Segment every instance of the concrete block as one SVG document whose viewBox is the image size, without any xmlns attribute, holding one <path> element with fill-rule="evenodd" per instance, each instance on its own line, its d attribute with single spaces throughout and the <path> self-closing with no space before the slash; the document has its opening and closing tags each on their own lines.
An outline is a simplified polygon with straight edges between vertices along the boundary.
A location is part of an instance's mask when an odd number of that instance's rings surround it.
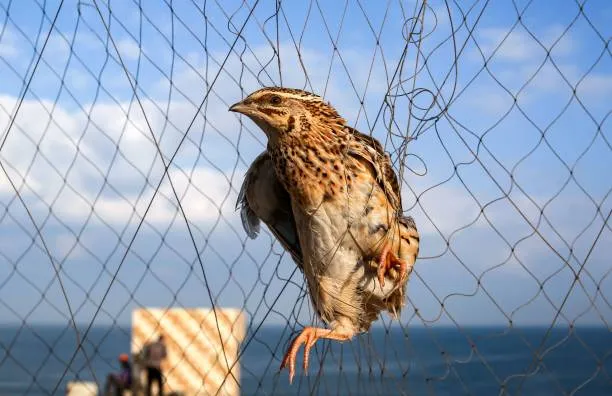
<svg viewBox="0 0 612 396">
<path fill-rule="evenodd" d="M 98 387 L 95 382 L 79 381 L 71 381 L 67 383 L 66 392 L 66 396 L 98 396 Z"/>
</svg>

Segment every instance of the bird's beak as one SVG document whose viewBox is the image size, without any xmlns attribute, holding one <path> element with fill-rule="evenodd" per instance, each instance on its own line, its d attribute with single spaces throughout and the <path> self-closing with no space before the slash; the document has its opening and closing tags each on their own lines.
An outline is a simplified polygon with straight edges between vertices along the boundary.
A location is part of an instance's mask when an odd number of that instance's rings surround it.
<svg viewBox="0 0 612 396">
<path fill-rule="evenodd" d="M 229 107 L 229 111 L 244 114 L 248 111 L 249 108 L 250 107 L 242 102 L 239 102 L 234 104 Z"/>
</svg>

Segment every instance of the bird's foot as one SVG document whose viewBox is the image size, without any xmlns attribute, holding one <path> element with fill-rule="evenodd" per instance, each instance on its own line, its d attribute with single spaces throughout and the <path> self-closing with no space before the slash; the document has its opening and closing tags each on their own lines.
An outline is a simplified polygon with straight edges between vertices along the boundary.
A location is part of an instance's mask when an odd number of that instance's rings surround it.
<svg viewBox="0 0 612 396">
<path fill-rule="evenodd" d="M 289 381 L 291 384 L 295 374 L 295 364 L 297 352 L 302 344 L 305 344 L 304 353 L 303 368 L 304 372 L 308 372 L 309 358 L 309 354 L 310 350 L 317 340 L 318 339 L 317 330 L 325 330 L 311 327 L 306 327 L 292 342 L 284 357 L 280 367 L 281 371 L 284 368 L 288 368 L 289 372 Z"/>
<path fill-rule="evenodd" d="M 304 344 L 304 349 L 303 370 L 306 374 L 308 371 L 310 350 L 319 338 L 326 338 L 341 341 L 345 341 L 351 338 L 349 333 L 340 332 L 327 329 L 311 327 L 305 327 L 302 331 L 292 342 L 283 359 L 281 364 L 280 369 L 288 368 L 289 372 L 289 381 L 291 384 L 295 375 L 296 355 L 301 345 Z"/>
<path fill-rule="evenodd" d="M 401 282 L 407 275 L 408 270 L 406 261 L 401 259 L 394 254 L 390 249 L 390 244 L 385 244 L 381 253 L 379 260 L 379 265 L 377 271 L 378 279 L 381 287 L 384 287 L 385 281 L 385 276 L 391 268 L 395 268 L 399 273 L 397 283 Z"/>
</svg>

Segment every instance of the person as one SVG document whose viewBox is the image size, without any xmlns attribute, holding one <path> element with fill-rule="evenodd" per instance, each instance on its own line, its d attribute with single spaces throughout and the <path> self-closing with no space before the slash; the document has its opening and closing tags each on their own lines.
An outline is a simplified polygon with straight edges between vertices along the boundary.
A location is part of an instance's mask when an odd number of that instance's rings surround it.
<svg viewBox="0 0 612 396">
<path fill-rule="evenodd" d="M 128 355 L 124 353 L 119 355 L 118 359 L 120 363 L 121 369 L 118 373 L 112 373 L 107 376 L 105 387 L 105 391 L 104 395 L 108 396 L 112 395 L 119 396 L 123 395 L 123 392 L 131 387 L 132 383 L 132 370 Z"/>
<path fill-rule="evenodd" d="M 166 347 L 164 341 L 163 335 L 160 335 L 156 341 L 145 346 L 144 359 L 144 363 L 147 373 L 147 380 L 146 395 L 150 396 L 153 382 L 157 382 L 158 392 L 159 396 L 163 395 L 162 375 L 161 364 L 162 360 L 166 358 Z"/>
</svg>

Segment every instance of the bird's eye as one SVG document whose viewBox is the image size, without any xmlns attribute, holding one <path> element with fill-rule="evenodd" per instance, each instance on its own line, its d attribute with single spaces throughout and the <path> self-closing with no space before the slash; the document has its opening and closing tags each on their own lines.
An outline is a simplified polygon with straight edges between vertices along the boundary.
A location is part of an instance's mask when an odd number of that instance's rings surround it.
<svg viewBox="0 0 612 396">
<path fill-rule="evenodd" d="M 270 100 L 272 104 L 277 105 L 281 103 L 281 97 L 277 95 L 273 95 Z"/>
</svg>

